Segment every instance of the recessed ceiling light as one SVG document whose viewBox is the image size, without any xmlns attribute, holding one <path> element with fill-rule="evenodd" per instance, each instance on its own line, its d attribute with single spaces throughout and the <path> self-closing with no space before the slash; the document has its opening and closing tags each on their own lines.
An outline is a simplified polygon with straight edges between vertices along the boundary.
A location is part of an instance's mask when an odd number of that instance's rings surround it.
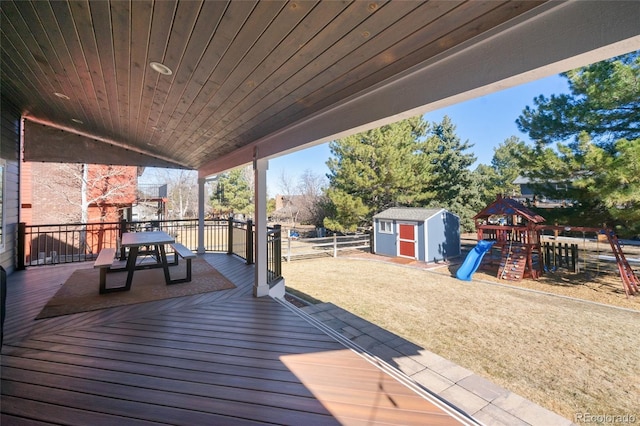
<svg viewBox="0 0 640 426">
<path fill-rule="evenodd" d="M 74 118 L 72 118 L 71 121 L 73 121 L 75 123 L 79 124 L 83 124 L 85 123 L 81 120 Z"/>
<path fill-rule="evenodd" d="M 157 72 L 162 74 L 165 75 L 172 75 L 173 71 L 165 65 L 161 63 L 157 62 L 150 62 L 150 67 Z"/>
<path fill-rule="evenodd" d="M 58 92 L 54 92 L 54 95 L 62 99 L 69 100 L 70 100 L 70 97 L 62 93 Z"/>
</svg>

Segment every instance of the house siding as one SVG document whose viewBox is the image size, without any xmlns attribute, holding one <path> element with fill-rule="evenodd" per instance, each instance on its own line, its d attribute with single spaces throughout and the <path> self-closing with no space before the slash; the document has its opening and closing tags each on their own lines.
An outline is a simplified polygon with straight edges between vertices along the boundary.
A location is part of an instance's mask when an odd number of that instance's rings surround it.
<svg viewBox="0 0 640 426">
<path fill-rule="evenodd" d="M 15 268 L 17 230 L 19 219 L 19 176 L 20 172 L 19 163 L 20 130 L 21 116 L 19 110 L 3 98 L 0 102 L 0 157 L 3 161 L 5 166 L 3 194 L 3 213 L 4 217 L 3 244 L 0 250 L 0 263 L 9 275 Z"/>
</svg>

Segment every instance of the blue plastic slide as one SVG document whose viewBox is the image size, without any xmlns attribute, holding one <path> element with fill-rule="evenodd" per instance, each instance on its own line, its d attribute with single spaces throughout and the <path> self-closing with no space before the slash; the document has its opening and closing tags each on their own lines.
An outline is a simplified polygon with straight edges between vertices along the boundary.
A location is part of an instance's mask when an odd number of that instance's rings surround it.
<svg viewBox="0 0 640 426">
<path fill-rule="evenodd" d="M 480 240 L 474 249 L 470 251 L 465 260 L 456 273 L 456 277 L 461 280 L 470 281 L 472 276 L 478 268 L 484 256 L 491 248 L 496 241 L 490 241 Z"/>
</svg>

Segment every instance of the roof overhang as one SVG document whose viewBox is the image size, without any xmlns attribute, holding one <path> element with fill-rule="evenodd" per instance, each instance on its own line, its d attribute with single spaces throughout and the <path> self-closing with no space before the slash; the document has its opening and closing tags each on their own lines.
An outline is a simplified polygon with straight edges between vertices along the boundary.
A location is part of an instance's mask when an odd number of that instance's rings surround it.
<svg viewBox="0 0 640 426">
<path fill-rule="evenodd" d="M 439 109 L 471 99 L 523 84 L 592 63 L 640 49 L 640 2 L 617 3 L 615 8 L 604 2 L 549 2 L 505 24 L 409 69 L 337 104 L 249 144 L 241 149 L 206 164 L 199 170 L 202 176 L 250 163 L 254 157 L 265 158 L 281 155 Z"/>
<path fill-rule="evenodd" d="M 26 159 L 83 162 L 90 158 L 111 163 L 196 169 L 204 177 L 261 159 L 267 159 L 514 86 L 634 50 L 640 50 L 640 1 L 553 1 L 358 1 L 354 2 L 206 1 L 40 1 L 2 0 L 1 26 L 1 97 L 16 107 L 29 122 L 25 140 Z M 161 75 L 151 69 L 151 62 L 164 62 L 174 73 Z"/>
</svg>

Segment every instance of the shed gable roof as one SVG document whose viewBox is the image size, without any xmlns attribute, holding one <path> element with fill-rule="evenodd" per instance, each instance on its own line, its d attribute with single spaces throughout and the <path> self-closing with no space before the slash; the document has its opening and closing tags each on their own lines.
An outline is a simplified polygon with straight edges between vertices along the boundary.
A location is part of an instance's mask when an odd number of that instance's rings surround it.
<svg viewBox="0 0 640 426">
<path fill-rule="evenodd" d="M 445 210 L 442 208 L 420 208 L 398 207 L 394 207 L 385 210 L 373 216 L 374 219 L 404 220 L 411 221 L 424 221 Z"/>
</svg>

